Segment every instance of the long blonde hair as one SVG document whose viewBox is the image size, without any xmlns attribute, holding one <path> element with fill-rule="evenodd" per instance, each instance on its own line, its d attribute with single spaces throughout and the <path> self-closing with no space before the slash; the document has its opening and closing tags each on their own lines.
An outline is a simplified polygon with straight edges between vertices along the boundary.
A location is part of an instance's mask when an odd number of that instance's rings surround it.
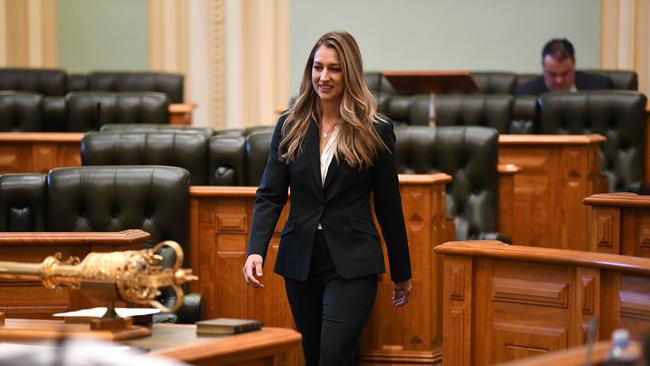
<svg viewBox="0 0 650 366">
<path fill-rule="evenodd" d="M 287 117 L 282 128 L 283 138 L 280 143 L 278 151 L 279 161 L 290 162 L 294 160 L 300 151 L 302 142 L 306 138 L 311 120 L 320 121 L 321 115 L 319 97 L 313 86 L 311 77 L 315 54 L 319 47 L 323 45 L 336 51 L 340 61 L 344 87 L 340 109 L 342 120 L 339 126 L 337 148 L 335 155 L 337 159 L 343 158 L 348 165 L 359 169 L 372 166 L 374 158 L 379 150 L 387 148 L 385 144 L 373 126 L 374 122 L 388 123 L 385 118 L 377 113 L 374 99 L 364 80 L 362 61 L 360 50 L 354 38 L 348 33 L 343 31 L 327 32 L 321 37 L 312 48 L 304 70 L 298 97 L 292 107 L 286 113 Z"/>
</svg>

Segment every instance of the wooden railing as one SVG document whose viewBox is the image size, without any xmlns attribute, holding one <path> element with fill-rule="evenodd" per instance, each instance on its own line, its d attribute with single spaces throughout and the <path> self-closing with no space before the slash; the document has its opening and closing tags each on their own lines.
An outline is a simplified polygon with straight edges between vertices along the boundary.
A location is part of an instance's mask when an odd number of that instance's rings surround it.
<svg viewBox="0 0 650 366">
<path fill-rule="evenodd" d="M 586 341 L 586 332 L 592 319 L 596 319 L 595 340 L 607 340 L 615 328 L 628 328 L 635 339 L 645 336 L 650 329 L 650 259 L 600 253 L 525 246 L 509 246 L 496 241 L 479 242 L 449 242 L 436 247 L 436 252 L 443 257 L 444 288 L 443 301 L 443 355 L 445 365 L 486 365 L 520 359 L 583 345 Z"/>
</svg>

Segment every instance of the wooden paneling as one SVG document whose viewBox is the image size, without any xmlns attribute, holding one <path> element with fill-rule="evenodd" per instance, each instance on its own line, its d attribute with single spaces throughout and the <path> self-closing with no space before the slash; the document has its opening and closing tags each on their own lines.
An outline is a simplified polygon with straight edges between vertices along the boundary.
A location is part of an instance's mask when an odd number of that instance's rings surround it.
<svg viewBox="0 0 650 366">
<path fill-rule="evenodd" d="M 600 193 L 600 145 L 605 139 L 599 135 L 500 135 L 499 140 L 499 164 L 514 164 L 522 169 L 514 176 L 514 205 L 513 244 L 557 248 L 585 250 L 588 236 L 588 209 L 580 202 L 583 198 L 595 193 Z"/>
<path fill-rule="evenodd" d="M 73 256 L 81 259 L 90 252 L 105 252 L 132 249 L 140 249 L 140 244 L 149 239 L 150 234 L 140 230 L 127 230 L 122 232 L 102 233 L 98 232 L 88 233 L 77 232 L 73 233 L 41 232 L 29 233 L 23 232 L 15 233 L 5 232 L 0 234 L 0 261 L 6 261 L 32 263 L 40 263 L 47 257 L 60 252 L 63 260 Z M 41 282 L 6 279 L 0 279 L 0 312 L 5 312 L 8 318 L 30 318 L 49 319 L 53 313 L 67 311 L 87 306 L 92 303 L 78 291 L 72 291 L 66 287 L 56 290 L 45 289 Z"/>
<path fill-rule="evenodd" d="M 608 339 L 615 328 L 628 328 L 635 339 L 642 339 L 650 329 L 650 259 L 599 253 L 525 246 L 508 246 L 496 241 L 450 242 L 437 247 L 436 252 L 442 256 L 445 269 L 443 327 L 443 357 L 446 365 L 485 365 L 522 359 L 582 345 L 586 342 L 586 333 L 593 316 L 598 320 L 595 337 L 598 341 Z M 468 301 L 466 294 L 471 294 Z"/>
<path fill-rule="evenodd" d="M 396 364 L 410 364 L 415 363 L 434 364 L 440 362 L 442 325 L 442 275 L 440 261 L 432 248 L 451 238 L 454 232 L 453 223 L 444 216 L 445 185 L 451 178 L 444 174 L 429 175 L 400 175 L 400 185 L 413 271 L 413 296 L 406 308 L 396 309 L 391 303 L 392 284 L 389 273 L 381 275 L 376 302 L 363 339 L 364 358 L 368 362 L 388 362 Z M 262 289 L 254 289 L 244 283 L 241 271 L 247 254 L 247 243 L 253 203 L 256 187 L 191 187 L 190 232 L 190 265 L 200 279 L 190 284 L 191 290 L 203 293 L 205 318 L 222 317 L 254 318 L 262 320 L 266 326 L 294 327 L 284 288 L 283 279 L 272 272 L 277 253 L 280 231 L 286 219 L 288 206 L 282 214 L 271 242 L 265 263 Z"/>
<path fill-rule="evenodd" d="M 583 200 L 584 204 L 591 209 L 591 215 L 589 243 L 589 250 L 604 253 L 630 255 L 650 258 L 650 195 L 638 195 L 631 193 L 606 193 L 592 195 Z"/>
<path fill-rule="evenodd" d="M 0 174 L 9 173 L 21 173 L 25 172 L 46 173 L 51 169 L 56 167 L 75 166 L 81 166 L 80 143 L 83 133 L 17 133 L 0 133 Z"/>
</svg>

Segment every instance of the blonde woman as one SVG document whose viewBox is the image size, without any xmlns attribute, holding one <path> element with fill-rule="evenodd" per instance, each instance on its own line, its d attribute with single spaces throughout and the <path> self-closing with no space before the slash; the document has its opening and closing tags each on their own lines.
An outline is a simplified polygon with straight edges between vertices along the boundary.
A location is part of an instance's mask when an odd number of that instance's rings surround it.
<svg viewBox="0 0 650 366">
<path fill-rule="evenodd" d="M 269 159 L 256 195 L 249 244 L 249 255 L 243 268 L 244 279 L 252 287 L 263 287 L 260 277 L 269 241 L 291 189 L 290 213 L 282 232 L 274 271 L 284 277 L 286 291 L 297 328 L 303 335 L 302 343 L 307 366 L 355 365 L 357 345 L 374 303 L 377 287 L 377 274 L 385 271 L 379 235 L 373 221 L 370 198 L 374 197 L 374 210 L 386 243 L 394 289 L 392 301 L 395 306 L 404 306 L 408 301 L 411 289 L 411 268 L 397 175 L 393 155 L 395 137 L 391 124 L 376 112 L 373 98 L 364 81 L 361 54 L 355 39 L 348 32 L 329 32 L 321 37 L 312 48 L 305 68 L 298 98 L 292 108 L 280 117 L 273 135 Z"/>
</svg>

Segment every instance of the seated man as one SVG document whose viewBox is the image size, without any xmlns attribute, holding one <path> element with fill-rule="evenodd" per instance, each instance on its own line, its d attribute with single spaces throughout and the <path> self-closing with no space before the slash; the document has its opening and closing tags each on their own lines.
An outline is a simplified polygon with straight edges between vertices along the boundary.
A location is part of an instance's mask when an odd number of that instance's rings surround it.
<svg viewBox="0 0 650 366">
<path fill-rule="evenodd" d="M 539 95 L 551 91 L 566 91 L 589 90 L 612 89 L 614 86 L 610 78 L 601 75 L 576 71 L 575 53 L 573 45 L 566 39 L 552 39 L 543 47 L 542 56 L 543 76 L 536 77 L 523 84 L 518 85 L 514 92 L 515 95 Z"/>
</svg>

